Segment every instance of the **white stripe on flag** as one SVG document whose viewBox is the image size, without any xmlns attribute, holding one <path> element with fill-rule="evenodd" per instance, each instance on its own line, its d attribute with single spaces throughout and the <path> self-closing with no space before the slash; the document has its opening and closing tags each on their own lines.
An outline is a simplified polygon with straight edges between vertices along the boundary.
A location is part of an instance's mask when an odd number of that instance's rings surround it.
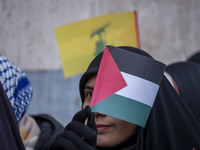
<svg viewBox="0 0 200 150">
<path fill-rule="evenodd" d="M 124 88 L 120 90 L 115 93 L 116 94 L 132 99 L 133 99 L 140 102 L 148 105 L 152 107 L 154 101 L 157 94 L 158 88 L 159 90 L 159 85 L 156 84 L 152 82 L 136 76 L 130 74 L 124 73 L 126 72 L 121 72 L 127 84 L 128 85 Z"/>
</svg>

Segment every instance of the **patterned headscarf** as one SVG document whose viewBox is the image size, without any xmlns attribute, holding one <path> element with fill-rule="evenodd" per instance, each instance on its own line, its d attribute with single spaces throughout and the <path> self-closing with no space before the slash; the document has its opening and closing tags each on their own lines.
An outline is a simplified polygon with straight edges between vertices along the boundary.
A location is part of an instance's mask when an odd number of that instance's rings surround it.
<svg viewBox="0 0 200 150">
<path fill-rule="evenodd" d="M 1 82 L 6 93 L 10 101 L 13 108 L 18 122 L 20 121 L 28 106 L 32 96 L 32 89 L 27 77 L 25 73 L 15 65 L 6 58 L 4 56 L 0 55 L 0 82 Z"/>
</svg>

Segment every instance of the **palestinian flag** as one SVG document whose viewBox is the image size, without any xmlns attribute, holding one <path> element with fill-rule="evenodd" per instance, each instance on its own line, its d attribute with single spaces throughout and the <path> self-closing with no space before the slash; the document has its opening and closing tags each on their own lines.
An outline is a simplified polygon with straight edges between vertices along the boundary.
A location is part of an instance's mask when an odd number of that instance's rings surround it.
<svg viewBox="0 0 200 150">
<path fill-rule="evenodd" d="M 93 111 L 109 115 L 119 119 L 133 123 L 140 126 L 145 127 L 145 126 L 153 104 L 158 91 L 161 80 L 165 69 L 165 65 L 153 59 L 130 51 L 115 47 L 111 46 L 106 46 L 104 51 L 99 70 L 97 76 L 92 98 L 91 105 Z"/>
</svg>

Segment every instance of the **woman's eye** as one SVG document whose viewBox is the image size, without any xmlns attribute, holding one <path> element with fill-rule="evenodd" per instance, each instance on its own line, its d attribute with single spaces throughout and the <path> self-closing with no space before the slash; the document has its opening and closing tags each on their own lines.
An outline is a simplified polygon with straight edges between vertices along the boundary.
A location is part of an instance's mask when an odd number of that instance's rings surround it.
<svg viewBox="0 0 200 150">
<path fill-rule="evenodd" d="M 92 96 L 93 92 L 88 92 L 85 94 L 85 98 L 92 98 Z"/>
</svg>

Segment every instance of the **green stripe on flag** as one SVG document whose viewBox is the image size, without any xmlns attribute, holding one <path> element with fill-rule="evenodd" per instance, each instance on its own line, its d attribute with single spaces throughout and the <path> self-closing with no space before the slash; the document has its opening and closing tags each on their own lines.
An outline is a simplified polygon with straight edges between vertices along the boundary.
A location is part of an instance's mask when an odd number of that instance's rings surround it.
<svg viewBox="0 0 200 150">
<path fill-rule="evenodd" d="M 127 121 L 140 126 L 145 127 L 146 122 L 148 118 L 150 111 L 151 111 L 151 107 L 145 104 L 139 102 L 132 99 L 128 98 L 115 94 L 114 94 L 109 97 L 98 103 L 92 107 L 92 111 L 101 113 L 106 114 L 113 117 Z"/>
</svg>

